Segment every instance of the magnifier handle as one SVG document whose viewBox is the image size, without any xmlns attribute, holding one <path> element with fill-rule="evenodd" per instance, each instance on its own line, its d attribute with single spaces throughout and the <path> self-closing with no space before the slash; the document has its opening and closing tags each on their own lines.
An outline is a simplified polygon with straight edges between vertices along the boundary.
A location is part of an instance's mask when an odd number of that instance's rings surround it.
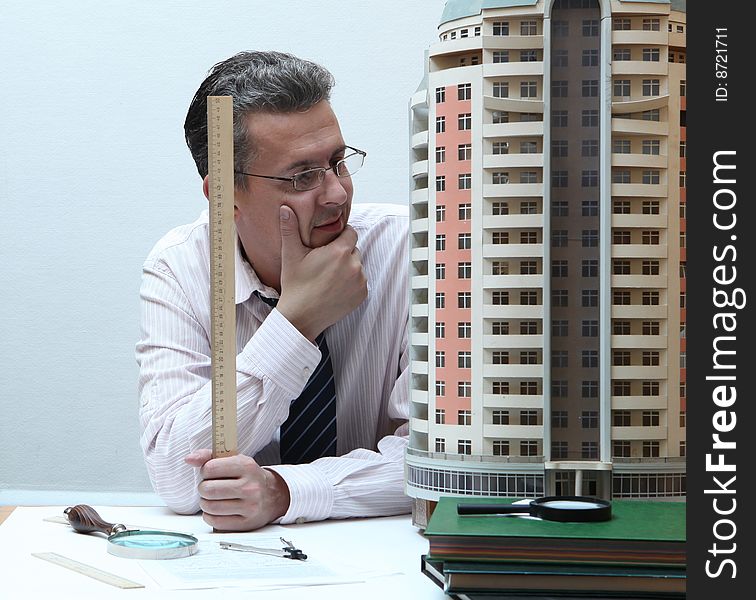
<svg viewBox="0 0 756 600">
<path fill-rule="evenodd" d="M 102 519 L 95 509 L 88 505 L 80 504 L 72 507 L 68 507 L 64 511 L 72 528 L 79 533 L 88 533 L 99 532 L 107 535 L 111 535 L 127 529 L 124 525 L 108 523 Z"/>
<path fill-rule="evenodd" d="M 489 504 L 484 503 L 478 504 L 469 504 L 461 503 L 457 505 L 457 513 L 460 515 L 475 515 L 498 514 L 525 513 L 530 513 L 531 508 L 529 504 L 523 505 Z"/>
</svg>

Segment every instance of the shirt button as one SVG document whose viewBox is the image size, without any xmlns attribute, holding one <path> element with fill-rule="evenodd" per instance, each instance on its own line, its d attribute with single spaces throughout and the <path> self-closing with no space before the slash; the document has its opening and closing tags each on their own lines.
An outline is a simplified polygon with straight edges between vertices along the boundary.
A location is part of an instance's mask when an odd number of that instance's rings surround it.
<svg viewBox="0 0 756 600">
<path fill-rule="evenodd" d="M 310 373 L 310 371 L 309 367 L 305 367 L 303 370 L 304 375 L 307 377 L 309 377 Z"/>
<path fill-rule="evenodd" d="M 296 524 L 302 524 L 306 522 L 304 517 L 298 517 L 295 521 Z"/>
</svg>

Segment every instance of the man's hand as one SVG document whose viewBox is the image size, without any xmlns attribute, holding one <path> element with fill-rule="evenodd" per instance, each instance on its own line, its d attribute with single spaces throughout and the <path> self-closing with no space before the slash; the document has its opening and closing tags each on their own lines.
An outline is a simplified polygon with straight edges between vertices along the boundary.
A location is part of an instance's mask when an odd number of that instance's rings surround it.
<svg viewBox="0 0 756 600">
<path fill-rule="evenodd" d="M 239 455 L 213 459 L 211 450 L 203 449 L 186 456 L 185 461 L 191 466 L 200 468 L 200 476 L 202 480 L 198 487 L 203 519 L 217 531 L 250 531 L 261 527 L 284 515 L 288 509 L 290 501 L 288 486 L 277 473 L 262 468 L 250 457 Z"/>
<path fill-rule="evenodd" d="M 347 226 L 336 239 L 324 246 L 316 248 L 308 248 L 302 242 L 299 231 L 297 215 L 287 205 L 280 208 L 281 256 L 281 296 L 276 308 L 306 337 L 312 342 L 323 331 L 358 307 L 367 296 L 367 280 L 363 271 L 360 254 L 356 247 L 357 235 L 351 227 Z"/>
</svg>

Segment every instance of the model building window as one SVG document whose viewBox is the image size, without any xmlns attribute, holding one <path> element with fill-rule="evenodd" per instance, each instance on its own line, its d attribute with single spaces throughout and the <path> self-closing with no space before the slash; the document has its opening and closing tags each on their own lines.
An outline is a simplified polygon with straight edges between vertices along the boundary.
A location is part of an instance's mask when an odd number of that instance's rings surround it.
<svg viewBox="0 0 756 600">
<path fill-rule="evenodd" d="M 443 292 L 437 292 L 436 295 L 435 301 L 435 305 L 437 309 L 441 309 L 445 308 L 445 293 Z"/>
<path fill-rule="evenodd" d="M 490 264 L 492 264 L 492 275 L 505 275 L 509 274 L 509 266 L 508 262 L 504 261 L 494 261 Z"/>
<path fill-rule="evenodd" d="M 592 229 L 582 230 L 581 239 L 582 247 L 597 247 L 598 245 L 599 237 L 598 230 Z"/>
<path fill-rule="evenodd" d="M 538 335 L 538 321 L 520 321 L 520 335 Z"/>
<path fill-rule="evenodd" d="M 594 441 L 582 441 L 582 448 L 581 457 L 584 459 L 598 459 L 598 443 Z"/>
<path fill-rule="evenodd" d="M 494 456 L 509 456 L 509 442 L 506 440 L 493 440 L 492 447 L 492 452 Z"/>
<path fill-rule="evenodd" d="M 568 442 L 564 441 L 553 441 L 551 447 L 551 459 L 564 459 L 568 457 Z"/>
<path fill-rule="evenodd" d="M 614 259 L 612 262 L 613 274 L 616 275 L 629 275 L 631 272 L 631 261 L 627 260 Z"/>
<path fill-rule="evenodd" d="M 537 35 L 537 22 L 534 20 L 528 20 L 526 21 L 522 21 L 520 27 L 520 35 L 524 36 L 533 35 Z"/>
<path fill-rule="evenodd" d="M 563 290 L 552 290 L 552 306 L 559 308 L 568 307 L 568 290 Z"/>
<path fill-rule="evenodd" d="M 445 102 L 445 87 L 438 87 L 435 91 L 436 103 L 441 103 Z"/>
<path fill-rule="evenodd" d="M 615 230 L 612 234 L 612 243 L 615 244 L 622 245 L 631 244 L 631 232 L 628 230 Z"/>
<path fill-rule="evenodd" d="M 660 457 L 660 443 L 657 441 L 644 441 L 642 445 L 642 454 L 644 458 L 655 457 Z"/>
<path fill-rule="evenodd" d="M 505 82 L 493 82 L 493 96 L 499 98 L 507 98 L 509 94 L 508 92 L 509 86 L 508 82 L 504 81 Z"/>
<path fill-rule="evenodd" d="M 679 416 L 679 425 L 682 429 L 686 427 L 686 411 L 680 411 Z M 682 390 L 682 386 L 685 384 L 681 384 L 681 397 L 685 397 L 685 395 Z"/>
<path fill-rule="evenodd" d="M 499 50 L 497 51 L 493 51 L 492 60 L 493 63 L 509 63 L 509 52 L 505 50 Z"/>
<path fill-rule="evenodd" d="M 437 368 L 444 368 L 445 366 L 445 351 L 436 351 L 435 356 L 435 364 Z"/>
<path fill-rule="evenodd" d="M 627 79 L 615 79 L 613 82 L 613 96 L 618 97 L 631 97 L 631 80 Z"/>
<path fill-rule="evenodd" d="M 553 260 L 552 263 L 552 277 L 568 277 L 568 260 Z"/>
<path fill-rule="evenodd" d="M 581 290 L 581 297 L 582 307 L 598 307 L 598 290 Z"/>
<path fill-rule="evenodd" d="M 598 351 L 594 350 L 581 350 L 581 366 L 584 368 L 593 368 L 598 367 Z"/>
<path fill-rule="evenodd" d="M 435 334 L 436 338 L 441 339 L 445 337 L 445 323 L 443 322 L 437 322 L 435 326 Z"/>
<path fill-rule="evenodd" d="M 630 366 L 631 362 L 631 351 L 620 351 L 616 350 L 612 352 L 612 366 Z"/>
<path fill-rule="evenodd" d="M 582 97 L 598 97 L 598 80 L 582 80 L 581 89 Z"/>
<path fill-rule="evenodd" d="M 445 131 L 445 116 L 441 116 L 436 118 L 436 133 L 444 133 Z"/>
<path fill-rule="evenodd" d="M 643 260 L 642 263 L 642 273 L 645 275 L 659 275 L 660 271 L 660 262 L 657 260 Z"/>
<path fill-rule="evenodd" d="M 631 381 L 615 380 L 612 384 L 612 391 L 613 395 L 618 396 L 631 396 Z"/>
<path fill-rule="evenodd" d="M 435 182 L 436 183 L 435 187 L 437 192 L 441 192 L 445 191 L 446 186 L 445 185 L 445 176 L 437 176 Z"/>
<path fill-rule="evenodd" d="M 538 262 L 533 260 L 525 260 L 520 262 L 519 270 L 520 274 L 526 275 L 533 274 L 538 274 Z M 508 274 L 508 269 L 507 272 L 492 273 L 495 274 Z M 494 266 L 496 263 L 494 261 Z"/>
<path fill-rule="evenodd" d="M 538 299 L 538 295 L 536 291 L 520 291 L 520 305 L 539 305 Z"/>
<path fill-rule="evenodd" d="M 492 364 L 502 365 L 503 364 L 509 364 L 509 351 L 492 351 Z"/>
<path fill-rule="evenodd" d="M 552 97 L 556 98 L 559 97 L 568 97 L 568 80 L 552 80 L 551 93 Z"/>
<path fill-rule="evenodd" d="M 631 214 L 631 205 L 630 201 L 626 200 L 615 200 L 613 203 L 613 214 Z"/>
<path fill-rule="evenodd" d="M 552 201 L 551 214 L 554 217 L 565 217 L 569 215 L 569 208 L 568 201 L 562 200 Z"/>
<path fill-rule="evenodd" d="M 582 22 L 582 33 L 583 37 L 597 37 L 599 34 L 599 21 L 596 19 L 584 19 Z"/>
<path fill-rule="evenodd" d="M 458 219 L 462 221 L 469 220 L 471 219 L 471 204 L 467 203 L 458 205 Z"/>
<path fill-rule="evenodd" d="M 538 175 L 536 171 L 522 171 L 520 174 L 520 183 L 538 183 Z"/>
<path fill-rule="evenodd" d="M 614 320 L 612 327 L 612 335 L 631 335 L 631 326 L 630 321 L 620 320 Z"/>
<path fill-rule="evenodd" d="M 458 116 L 458 130 L 470 130 L 472 124 L 471 113 L 460 113 Z"/>
<path fill-rule="evenodd" d="M 520 412 L 520 425 L 538 425 L 538 410 L 525 410 Z"/>
<path fill-rule="evenodd" d="M 458 454 L 463 455 L 471 455 L 472 449 L 472 444 L 471 440 L 458 440 Z"/>
<path fill-rule="evenodd" d="M 642 384 L 642 396 L 660 396 L 660 385 L 658 381 L 644 381 Z"/>
<path fill-rule="evenodd" d="M 441 280 L 445 279 L 445 263 L 438 263 L 435 270 L 436 274 L 436 279 Z"/>
<path fill-rule="evenodd" d="M 458 249 L 471 249 L 471 233 L 462 233 L 458 235 Z"/>
<path fill-rule="evenodd" d="M 505 36 L 509 35 L 509 22 L 503 22 L 497 21 L 499 22 L 493 22 L 493 35 L 498 36 Z"/>
<path fill-rule="evenodd" d="M 660 295 L 658 291 L 642 291 L 642 304 L 647 306 L 654 305 L 659 305 L 660 301 Z"/>
<path fill-rule="evenodd" d="M 612 425 L 618 427 L 629 427 L 631 424 L 631 412 L 627 410 L 614 410 L 612 416 Z M 624 395 L 630 395 L 629 394 L 621 394 Z"/>
<path fill-rule="evenodd" d="M 642 208 L 642 214 L 659 214 L 660 210 L 660 204 L 658 200 L 653 200 L 649 201 L 643 201 Z"/>
<path fill-rule="evenodd" d="M 659 62 L 660 60 L 660 48 L 642 48 L 642 61 Z"/>
<path fill-rule="evenodd" d="M 538 214 L 538 203 L 535 201 L 520 201 L 520 214 Z"/>
<path fill-rule="evenodd" d="M 445 221 L 446 209 L 445 205 L 437 205 L 436 210 L 436 222 L 441 222 Z"/>
<path fill-rule="evenodd" d="M 559 428 L 568 428 L 568 411 L 552 411 L 552 427 Z"/>
<path fill-rule="evenodd" d="M 631 22 L 630 18 L 614 18 L 612 24 L 612 28 L 616 31 L 627 30 L 631 30 Z"/>
<path fill-rule="evenodd" d="M 631 297 L 631 292 L 627 290 L 614 290 L 612 293 L 612 304 L 618 306 L 626 306 L 632 304 Z"/>
<path fill-rule="evenodd" d="M 435 452 L 442 453 L 446 453 L 445 439 L 443 438 L 435 438 Z"/>
<path fill-rule="evenodd" d="M 581 111 L 581 123 L 582 127 L 597 127 L 599 123 L 599 111 L 594 109 L 587 109 Z"/>
<path fill-rule="evenodd" d="M 598 140 L 591 139 L 589 140 L 582 140 L 581 147 L 581 156 L 586 157 L 594 157 L 598 156 Z"/>
<path fill-rule="evenodd" d="M 660 422 L 660 415 L 659 411 L 642 411 L 642 425 L 645 427 L 655 426 L 659 426 Z"/>
<path fill-rule="evenodd" d="M 458 100 L 471 100 L 471 83 L 464 83 L 457 86 L 458 92 Z"/>
<path fill-rule="evenodd" d="M 614 457 L 631 457 L 631 443 L 628 441 L 614 441 L 612 447 L 612 453 Z"/>
<path fill-rule="evenodd" d="M 583 170 L 581 173 L 581 186 L 585 188 L 588 187 L 594 187 L 598 186 L 598 170 Z"/>
<path fill-rule="evenodd" d="M 568 351 L 564 350 L 553 350 L 551 354 L 551 359 L 552 367 L 557 368 L 568 368 Z"/>
<path fill-rule="evenodd" d="M 642 31 L 660 31 L 660 18 L 644 18 L 642 22 Z"/>
<path fill-rule="evenodd" d="M 656 122 L 660 121 L 660 113 L 659 109 L 653 109 L 641 112 L 641 116 L 642 120 L 651 121 L 656 121 Z"/>
<path fill-rule="evenodd" d="M 643 366 L 659 366 L 660 362 L 660 355 L 659 351 L 643 351 L 642 356 L 642 362 Z"/>
<path fill-rule="evenodd" d="M 680 96 L 682 97 L 686 97 L 687 86 L 686 81 L 687 80 L 681 80 L 680 83 Z M 685 143 L 681 142 L 681 145 Z"/>
<path fill-rule="evenodd" d="M 612 169 L 612 183 L 617 184 L 627 184 L 631 183 L 631 173 L 629 169 Z"/>
<path fill-rule="evenodd" d="M 509 176 L 508 172 L 492 172 L 492 184 L 507 184 L 509 181 Z"/>
<path fill-rule="evenodd" d="M 471 308 L 471 292 L 458 292 L 458 308 L 468 309 Z"/>
<path fill-rule="evenodd" d="M 492 244 L 509 244 L 509 232 L 493 231 L 492 234 Z"/>
<path fill-rule="evenodd" d="M 567 247 L 568 243 L 568 230 L 552 230 L 552 247 Z"/>
<path fill-rule="evenodd" d="M 492 335 L 509 335 L 509 322 L 494 321 L 492 324 Z"/>
<path fill-rule="evenodd" d="M 509 382 L 505 381 L 494 381 L 492 385 L 492 393 L 501 395 L 502 394 L 509 394 Z M 508 411 L 497 411 L 493 411 L 494 415 L 494 424 L 509 424 L 509 415 Z M 496 423 L 496 416 L 497 412 L 501 415 L 503 415 L 500 423 Z"/>
<path fill-rule="evenodd" d="M 552 187 L 557 188 L 564 188 L 568 187 L 568 171 L 564 170 L 556 170 L 552 172 Z"/>
<path fill-rule="evenodd" d="M 509 291 L 492 291 L 492 305 L 509 305 Z"/>
<path fill-rule="evenodd" d="M 538 456 L 538 448 L 537 441 L 531 440 L 525 441 L 520 441 L 520 456 Z"/>
<path fill-rule="evenodd" d="M 552 23 L 552 29 L 554 37 L 569 37 L 569 22 L 564 20 L 554 20 Z"/>
<path fill-rule="evenodd" d="M 568 140 L 553 140 L 552 143 L 551 156 L 555 158 L 564 157 L 568 156 Z"/>
<path fill-rule="evenodd" d="M 520 62 L 536 62 L 538 59 L 537 55 L 537 51 L 533 49 L 527 50 L 520 50 Z"/>
<path fill-rule="evenodd" d="M 552 116 L 551 123 L 553 128 L 568 127 L 568 111 L 562 110 L 552 110 Z"/>
<path fill-rule="evenodd" d="M 594 259 L 587 259 L 582 261 L 581 265 L 582 277 L 598 277 L 598 260 Z"/>
<path fill-rule="evenodd" d="M 458 339 L 467 339 L 471 338 L 471 322 L 458 322 Z"/>
<path fill-rule="evenodd" d="M 458 160 L 462 161 L 471 160 L 471 144 L 463 144 L 458 146 Z"/>
<path fill-rule="evenodd" d="M 445 396 L 445 381 L 441 380 L 437 380 L 439 381 L 436 381 L 435 388 L 436 396 L 441 397 Z"/>
<path fill-rule="evenodd" d="M 463 190 L 471 189 L 471 176 L 470 172 L 465 174 L 458 174 L 458 189 Z"/>
<path fill-rule="evenodd" d="M 537 98 L 537 81 L 522 81 L 520 84 L 520 94 L 521 98 Z"/>
<path fill-rule="evenodd" d="M 508 154 L 508 150 L 509 146 L 508 142 L 493 142 L 492 147 L 492 154 L 497 155 Z"/>
<path fill-rule="evenodd" d="M 643 321 L 642 326 L 642 335 L 660 335 L 660 325 L 658 321 Z"/>
<path fill-rule="evenodd" d="M 552 58 L 552 67 L 568 67 L 568 50 L 564 49 L 558 49 L 553 51 Z"/>
<path fill-rule="evenodd" d="M 458 410 L 458 418 L 457 425 L 471 425 L 471 410 Z"/>
<path fill-rule="evenodd" d="M 557 398 L 564 398 L 568 397 L 568 380 L 552 380 L 552 397 Z"/>
<path fill-rule="evenodd" d="M 643 96 L 659 96 L 660 92 L 660 79 L 644 79 L 642 82 L 642 90 Z"/>
<path fill-rule="evenodd" d="M 459 262 L 458 265 L 458 277 L 461 279 L 471 279 L 471 262 Z"/>
<path fill-rule="evenodd" d="M 582 429 L 598 428 L 598 411 L 582 411 L 580 419 Z"/>
<path fill-rule="evenodd" d="M 598 320 L 582 320 L 581 327 L 581 332 L 583 337 L 598 337 Z"/>
<path fill-rule="evenodd" d="M 612 152 L 616 154 L 631 154 L 631 144 L 630 140 L 624 139 L 615 139 L 612 144 Z"/>
<path fill-rule="evenodd" d="M 599 211 L 598 204 L 598 200 L 587 199 L 589 200 L 581 200 L 581 213 L 583 217 L 587 217 L 598 216 Z"/>
<path fill-rule="evenodd" d="M 599 54 L 598 49 L 584 49 L 582 52 L 582 66 L 588 67 L 598 66 Z"/>
<path fill-rule="evenodd" d="M 436 237 L 436 246 L 435 244 L 436 251 L 444 251 L 446 248 L 446 235 L 444 234 L 437 234 Z"/>
<path fill-rule="evenodd" d="M 569 328 L 567 320 L 552 320 L 552 337 L 567 337 Z"/>
<path fill-rule="evenodd" d="M 445 147 L 441 146 L 437 147 L 435 151 L 435 155 L 436 163 L 441 163 L 445 162 Z"/>
<path fill-rule="evenodd" d="M 494 124 L 509 123 L 509 112 L 505 111 L 493 111 L 492 116 L 492 121 Z"/>
<path fill-rule="evenodd" d="M 491 202 L 491 215 L 509 215 L 509 202 Z"/>
<path fill-rule="evenodd" d="M 520 143 L 520 154 L 538 154 L 538 147 L 536 141 L 524 141 Z"/>
<path fill-rule="evenodd" d="M 535 231 L 521 231 L 520 234 L 520 244 L 535 244 L 539 243 L 538 240 L 538 233 Z"/>
<path fill-rule="evenodd" d="M 436 409 L 435 412 L 435 423 L 438 424 L 445 424 L 445 409 Z"/>
</svg>

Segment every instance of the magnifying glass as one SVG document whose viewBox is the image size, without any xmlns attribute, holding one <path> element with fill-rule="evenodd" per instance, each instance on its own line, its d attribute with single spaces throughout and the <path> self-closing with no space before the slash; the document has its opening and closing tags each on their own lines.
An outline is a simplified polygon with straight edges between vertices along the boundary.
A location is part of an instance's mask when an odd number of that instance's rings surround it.
<svg viewBox="0 0 756 600">
<path fill-rule="evenodd" d="M 92 507 L 87 505 L 77 505 L 63 510 L 70 524 L 75 531 L 85 534 L 99 532 L 107 535 L 107 552 L 120 557 L 142 559 L 171 559 L 191 556 L 198 551 L 198 540 L 194 536 L 180 533 L 156 530 L 130 530 L 121 524 L 114 524 L 104 521 Z"/>
<path fill-rule="evenodd" d="M 535 499 L 526 504 L 460 503 L 456 506 L 459 515 L 489 515 L 526 514 L 546 520 L 564 522 L 591 522 L 606 521 L 611 519 L 611 503 L 605 500 L 586 496 L 548 496 Z"/>
</svg>

